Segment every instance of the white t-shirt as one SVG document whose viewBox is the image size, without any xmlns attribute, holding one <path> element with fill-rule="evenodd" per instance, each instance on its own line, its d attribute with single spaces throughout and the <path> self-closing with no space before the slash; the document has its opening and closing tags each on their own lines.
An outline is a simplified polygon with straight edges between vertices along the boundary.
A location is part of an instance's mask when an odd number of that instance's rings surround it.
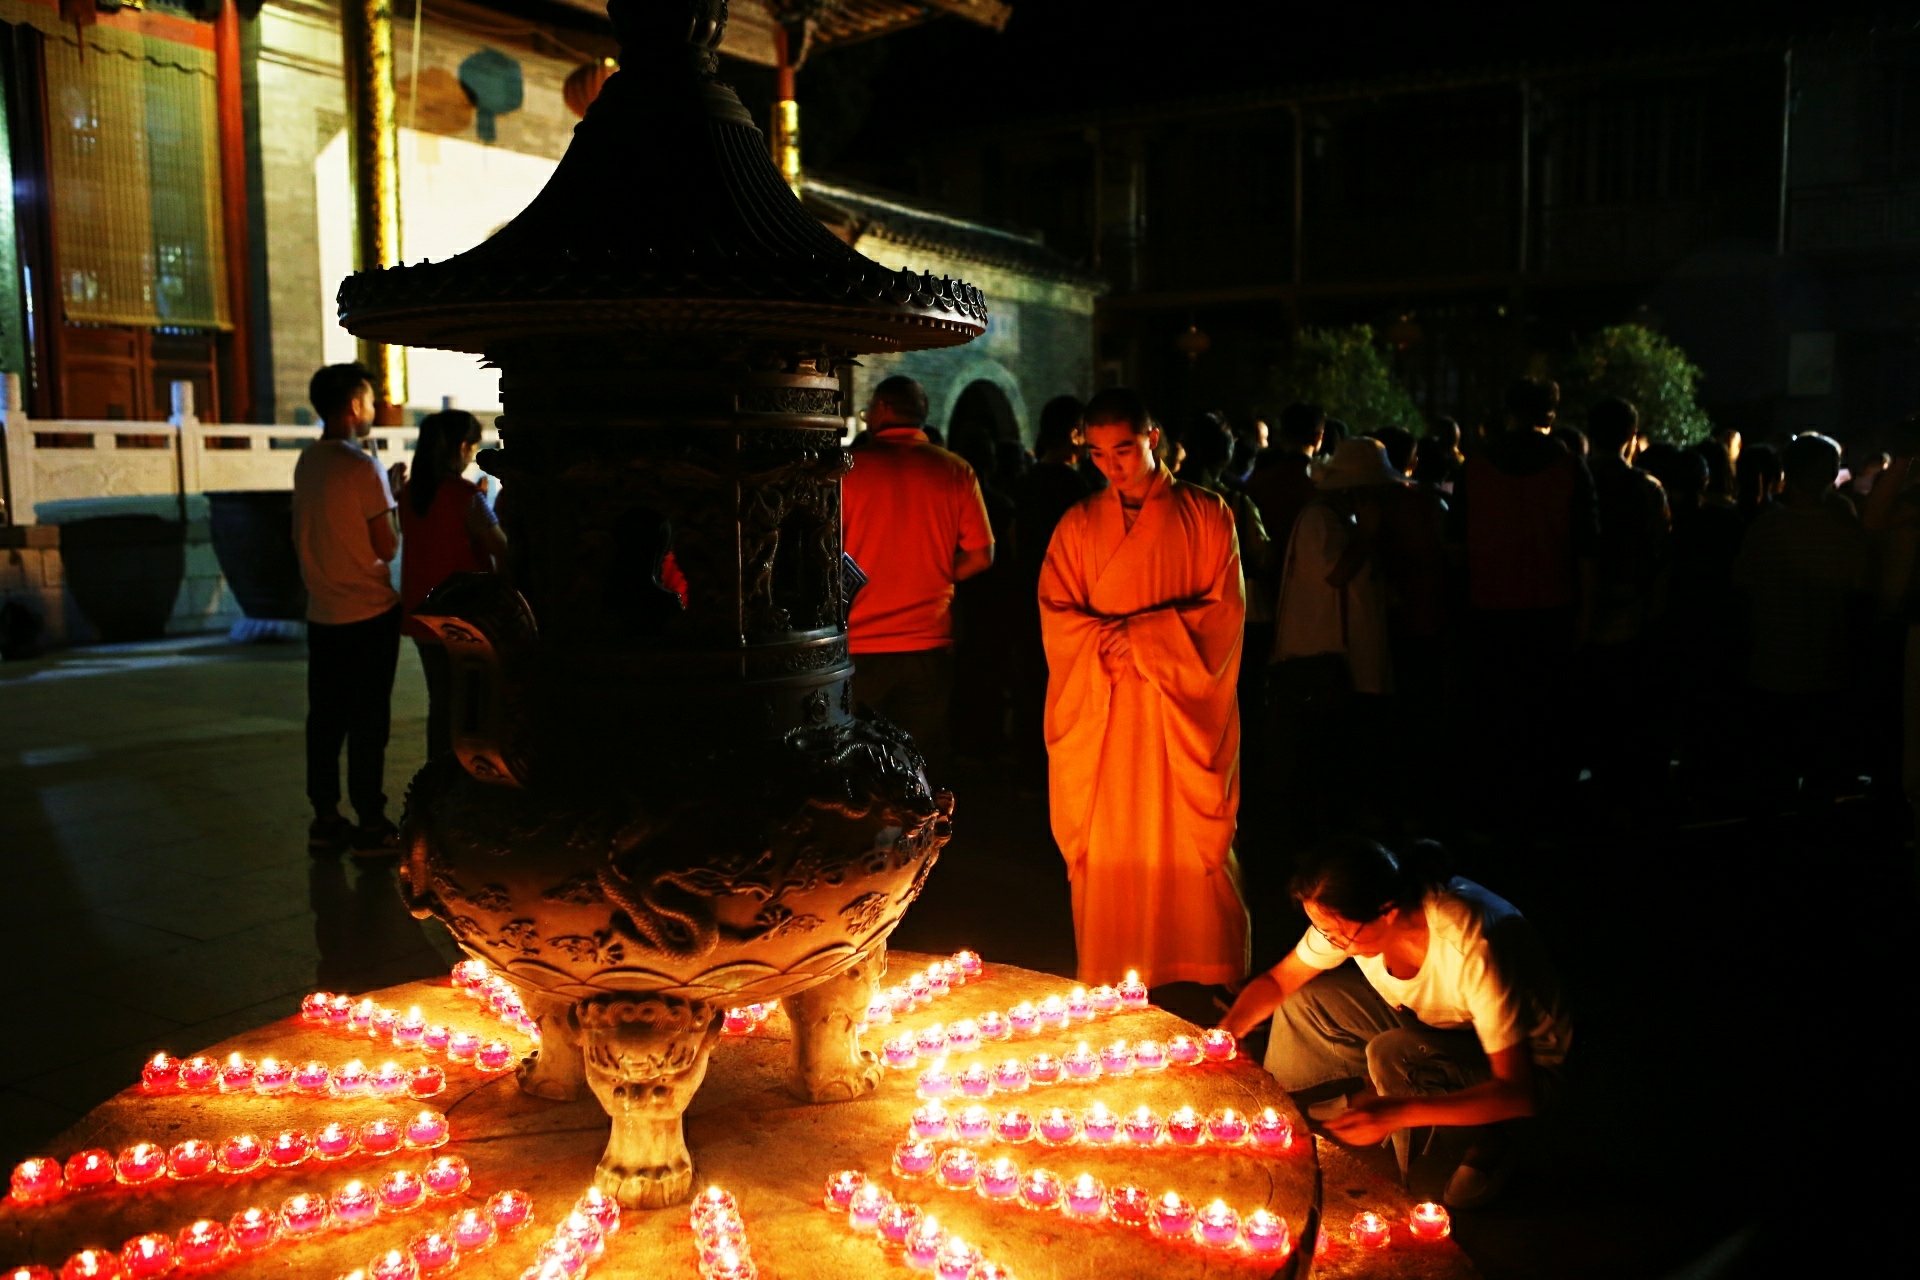
<svg viewBox="0 0 1920 1280">
<path fill-rule="evenodd" d="M 335 626 L 370 619 L 396 606 L 401 598 L 393 586 L 390 565 L 375 554 L 368 521 L 396 508 L 386 476 L 377 460 L 346 439 L 323 439 L 306 448 L 296 464 L 292 500 L 293 538 L 308 595 L 307 620 Z"/>
<path fill-rule="evenodd" d="M 1412 1012 L 1422 1023 L 1440 1030 L 1470 1026 L 1489 1055 L 1527 1042 L 1537 1066 L 1557 1066 L 1565 1060 L 1573 1028 L 1563 1002 L 1559 981 L 1534 930 L 1515 907 L 1472 881 L 1456 877 L 1446 887 L 1430 891 L 1424 905 L 1429 932 L 1428 954 L 1418 973 L 1404 981 L 1388 974 L 1383 956 L 1361 957 L 1338 949 L 1316 928 L 1310 926 L 1293 953 L 1314 969 L 1332 970 L 1351 957 L 1374 988 L 1392 1006 Z"/>
</svg>

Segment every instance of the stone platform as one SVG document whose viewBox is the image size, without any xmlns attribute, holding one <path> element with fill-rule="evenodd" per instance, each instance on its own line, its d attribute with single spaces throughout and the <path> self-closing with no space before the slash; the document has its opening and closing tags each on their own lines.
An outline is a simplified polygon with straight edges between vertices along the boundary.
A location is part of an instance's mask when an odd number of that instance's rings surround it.
<svg viewBox="0 0 1920 1280">
<path fill-rule="evenodd" d="M 784 1278 L 909 1274 L 901 1260 L 820 1207 L 827 1175 L 844 1168 L 865 1171 L 899 1197 L 916 1202 L 1025 1280 L 1106 1280 L 1118 1276 L 1305 1276 L 1311 1243 L 1280 1263 L 1218 1257 L 1116 1225 L 1082 1226 L 892 1176 L 888 1161 L 915 1105 L 915 1070 L 890 1071 L 874 1094 L 853 1104 L 803 1105 L 783 1088 L 788 1048 L 778 1013 L 755 1034 L 722 1038 L 686 1123 L 699 1186 L 720 1185 L 737 1195 L 762 1276 Z M 558 1105 L 523 1095 L 511 1074 L 490 1076 L 448 1063 L 447 1090 L 427 1104 L 448 1114 L 454 1139 L 443 1151 L 464 1157 L 474 1174 L 470 1193 L 350 1232 L 336 1231 L 227 1264 L 223 1275 L 341 1275 L 493 1192 L 513 1186 L 532 1193 L 538 1220 L 551 1224 L 589 1184 L 609 1125 L 594 1101 Z M 1087 1170 L 1110 1184 L 1134 1181 L 1156 1195 L 1171 1187 L 1202 1206 L 1218 1196 L 1244 1213 L 1262 1205 L 1285 1218 L 1297 1242 L 1316 1238 L 1322 1175 L 1304 1120 L 1272 1079 L 1250 1062 L 1236 1061 L 1103 1082 L 1035 1088 L 1017 1100 L 1029 1110 L 1103 1102 L 1121 1113 L 1146 1102 L 1157 1110 L 1273 1107 L 1293 1121 L 1298 1137 L 1283 1153 L 1019 1147 L 982 1149 L 1070 1177 Z M 200 1216 L 225 1220 L 249 1205 L 272 1209 L 297 1191 L 331 1192 L 352 1178 L 373 1182 L 395 1168 L 420 1169 L 428 1155 L 408 1153 L 378 1159 L 362 1155 L 263 1174 L 101 1190 L 33 1208 L 10 1204 L 0 1211 L 0 1261 L 53 1266 L 83 1247 L 114 1248 L 141 1232 L 179 1229 Z M 112 1098 L 44 1152 L 65 1158 L 77 1150 L 254 1133 L 266 1140 L 281 1129 L 413 1113 L 422 1103 L 174 1093 L 150 1097 L 134 1087 Z M 380 1050 L 365 1038 L 287 1019 L 204 1050 L 218 1060 L 235 1050 L 253 1058 L 418 1064 L 425 1054 Z M 631 1213 L 595 1271 L 602 1275 L 696 1275 L 684 1209 Z M 1065 990 L 1063 979 L 990 963 L 985 976 L 868 1036 L 981 1014 Z M 1159 1010 L 1143 1010 L 982 1050 L 984 1060 L 1125 1038 L 1166 1038 L 1196 1029 Z M 371 994 L 378 1002 L 495 1035 L 503 1028 L 443 980 L 412 983 Z M 546 1234 L 538 1225 L 446 1273 L 462 1277 L 513 1277 L 525 1268 Z M 1460 1274 L 1462 1260 L 1451 1244 L 1418 1247 L 1421 1258 L 1374 1255 L 1392 1274 Z M 1335 1241 L 1320 1265 L 1345 1275 L 1375 1271 Z M 894 974 L 922 967 L 932 958 L 896 952 Z"/>
</svg>

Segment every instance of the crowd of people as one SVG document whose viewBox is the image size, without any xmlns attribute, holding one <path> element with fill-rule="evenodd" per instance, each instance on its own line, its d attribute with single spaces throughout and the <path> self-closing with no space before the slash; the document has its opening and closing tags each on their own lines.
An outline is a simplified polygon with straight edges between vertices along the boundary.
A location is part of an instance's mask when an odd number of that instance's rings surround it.
<svg viewBox="0 0 1920 1280">
<path fill-rule="evenodd" d="M 1687 448 L 1648 440 L 1632 403 L 1603 399 L 1566 424 L 1554 383 L 1524 378 L 1508 389 L 1502 419 L 1467 437 L 1453 421 L 1357 434 L 1313 404 L 1287 405 L 1272 432 L 1205 412 L 1172 433 L 1124 388 L 1046 405 L 1031 454 L 972 439 L 941 448 L 920 387 L 896 377 L 876 387 L 870 418 L 886 425 L 857 444 L 844 505 L 848 549 L 886 596 L 853 602 L 850 626 L 859 699 L 873 648 L 863 635 L 908 595 L 939 602 L 915 644 L 951 658 L 925 668 L 914 715 L 941 717 L 926 741 L 929 777 L 945 777 L 956 754 L 1005 762 L 1029 785 L 1046 769 L 1053 835 L 1067 866 L 1082 980 L 1135 968 L 1162 994 L 1181 984 L 1212 990 L 1222 1025 L 1242 1037 L 1272 1021 L 1265 1064 L 1335 1136 L 1358 1144 L 1392 1137 L 1405 1170 L 1412 1130 L 1435 1126 L 1454 1138 L 1446 1202 L 1467 1208 L 1495 1197 L 1514 1166 L 1516 1129 L 1555 1098 L 1573 1025 L 1539 938 L 1511 903 L 1457 875 L 1422 832 L 1488 830 L 1537 848 L 1594 815 L 1625 826 L 1818 808 L 1871 788 L 1900 796 L 1900 669 L 1920 659 L 1908 641 L 1920 525 L 1905 458 L 1869 457 L 1849 475 L 1833 439 L 1803 432 L 1776 450 L 1724 431 Z M 1251 980 L 1250 906 L 1299 938 L 1278 965 Z M 912 566 L 893 552 L 917 521 Z"/>
</svg>

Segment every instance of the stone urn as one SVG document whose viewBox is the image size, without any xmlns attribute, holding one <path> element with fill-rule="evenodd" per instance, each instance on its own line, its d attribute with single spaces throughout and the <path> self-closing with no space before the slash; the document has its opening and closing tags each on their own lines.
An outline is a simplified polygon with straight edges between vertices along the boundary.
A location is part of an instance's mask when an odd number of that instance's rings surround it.
<svg viewBox="0 0 1920 1280">
<path fill-rule="evenodd" d="M 680 1124 L 729 1005 L 779 999 L 795 1026 L 790 1088 L 809 1101 L 851 1099 L 874 1087 L 879 1067 L 854 1038 L 885 962 L 885 940 L 922 886 L 949 831 L 952 796 L 931 791 L 909 738 L 851 705 L 846 625 L 849 592 L 862 578 L 841 550 L 843 378 L 858 353 L 959 345 L 985 330 L 982 294 L 960 282 L 886 269 L 856 253 L 801 209 L 734 91 L 714 78 L 726 0 L 610 0 L 623 55 L 550 182 L 523 214 L 481 245 L 449 261 L 363 272 L 341 286 L 341 323 L 363 339 L 480 353 L 502 370 L 501 448 L 481 454 L 481 466 L 506 481 L 497 509 L 512 549 L 508 574 L 458 576 L 432 595 L 420 614 L 447 645 L 454 670 L 454 753 L 423 768 L 407 796 L 403 889 L 414 912 L 443 920 L 463 947 L 515 982 L 542 1025 L 541 1048 L 520 1073 L 527 1092 L 563 1100 L 590 1088 L 614 1121 L 596 1182 L 629 1207 L 662 1207 L 690 1194 L 693 1169 Z"/>
</svg>

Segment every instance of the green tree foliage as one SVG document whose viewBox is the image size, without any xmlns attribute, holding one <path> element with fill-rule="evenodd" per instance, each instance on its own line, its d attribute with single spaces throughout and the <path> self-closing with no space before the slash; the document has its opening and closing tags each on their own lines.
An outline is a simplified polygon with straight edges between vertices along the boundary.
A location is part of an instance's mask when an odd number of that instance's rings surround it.
<svg viewBox="0 0 1920 1280">
<path fill-rule="evenodd" d="M 1580 345 L 1570 357 L 1563 380 L 1564 416 L 1578 425 L 1584 425 L 1587 411 L 1600 399 L 1616 395 L 1637 407 L 1643 432 L 1654 441 L 1686 446 L 1707 436 L 1711 422 L 1694 397 L 1701 372 L 1675 343 L 1643 325 L 1627 324 L 1605 328 Z"/>
<path fill-rule="evenodd" d="M 1277 405 L 1301 401 L 1320 404 L 1330 417 L 1342 419 L 1358 434 L 1396 425 L 1423 434 L 1425 423 L 1417 407 L 1392 372 L 1370 326 L 1354 325 L 1338 328 L 1302 329 L 1288 354 L 1273 369 L 1269 385 Z"/>
</svg>

